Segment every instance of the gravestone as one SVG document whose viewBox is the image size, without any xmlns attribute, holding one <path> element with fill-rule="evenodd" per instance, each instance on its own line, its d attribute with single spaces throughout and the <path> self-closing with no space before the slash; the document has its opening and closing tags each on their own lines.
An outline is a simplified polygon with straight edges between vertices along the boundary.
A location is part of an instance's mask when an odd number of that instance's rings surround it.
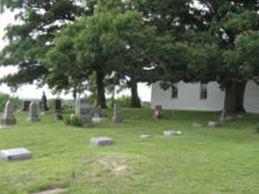
<svg viewBox="0 0 259 194">
<path fill-rule="evenodd" d="M 44 111 L 49 111 L 48 103 L 47 98 L 45 94 L 45 93 L 44 91 L 41 99 L 41 106 Z"/>
<path fill-rule="evenodd" d="M 30 106 L 31 102 L 32 101 L 23 101 L 23 104 L 22 111 L 26 112 L 29 111 Z"/>
<path fill-rule="evenodd" d="M 153 117 L 157 119 L 162 119 L 162 106 L 160 105 L 155 105 L 155 109 L 153 111 Z"/>
<path fill-rule="evenodd" d="M 163 132 L 164 136 L 171 137 L 175 136 L 179 136 L 183 133 L 181 131 L 169 130 Z"/>
<path fill-rule="evenodd" d="M 114 110 L 112 119 L 113 123 L 119 123 L 123 122 L 121 111 L 121 107 L 117 104 L 114 105 Z"/>
<path fill-rule="evenodd" d="M 30 105 L 30 109 L 28 118 L 27 120 L 31 122 L 39 122 L 40 120 L 38 114 L 38 107 L 36 103 L 34 102 L 33 101 Z"/>
<path fill-rule="evenodd" d="M 83 124 L 92 124 L 92 107 L 88 104 L 86 100 L 78 98 L 76 101 L 75 109 L 75 113 L 77 117 L 78 116 Z"/>
<path fill-rule="evenodd" d="M 114 142 L 112 138 L 108 137 L 94 137 L 96 138 L 91 138 L 90 143 L 95 146 L 103 146 L 112 145 Z"/>
<path fill-rule="evenodd" d="M 12 103 L 9 101 L 8 100 L 5 106 L 3 118 L 1 120 L 1 125 L 14 125 L 16 122 L 16 120 L 13 114 L 14 110 Z"/>
<path fill-rule="evenodd" d="M 55 115 L 57 120 L 63 120 L 62 111 L 62 100 L 58 97 L 55 101 Z"/>
<path fill-rule="evenodd" d="M 56 98 L 58 99 L 55 99 L 55 112 L 61 112 L 62 110 L 62 100 L 60 98 Z"/>
<path fill-rule="evenodd" d="M 12 149 L 2 150 L 0 152 L 0 161 L 10 161 L 25 160 L 31 158 L 32 156 L 30 151 L 24 148 L 14 148 L 16 149 Z"/>
</svg>

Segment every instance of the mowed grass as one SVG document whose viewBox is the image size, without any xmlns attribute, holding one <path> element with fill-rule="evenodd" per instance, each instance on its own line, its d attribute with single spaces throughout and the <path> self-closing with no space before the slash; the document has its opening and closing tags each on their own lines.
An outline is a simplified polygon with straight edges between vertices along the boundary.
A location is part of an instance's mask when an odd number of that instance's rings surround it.
<svg viewBox="0 0 259 194">
<path fill-rule="evenodd" d="M 158 121 L 153 119 L 151 110 L 147 109 L 127 109 L 123 110 L 124 124 L 112 124 L 110 119 L 93 128 L 79 128 L 67 126 L 61 122 L 56 122 L 52 113 L 42 117 L 42 122 L 34 124 L 26 121 L 26 113 L 17 113 L 18 124 L 11 129 L 0 131 L 0 149 L 24 147 L 33 152 L 33 159 L 19 162 L 0 162 L 0 194 L 24 194 L 56 188 L 67 188 L 69 194 L 136 194 L 140 193 L 153 194 L 241 194 L 259 194 L 259 135 L 254 128 L 259 121 L 259 115 L 245 115 L 244 118 L 217 128 L 206 127 L 207 121 L 218 118 L 218 113 L 176 112 L 175 116 L 170 111 L 166 111 L 164 120 Z M 116 141 L 113 146 L 98 148 L 90 145 L 90 138 L 97 136 L 110 136 Z M 175 129 L 183 131 L 183 136 L 172 138 L 167 138 L 162 135 L 163 130 Z M 140 134 L 150 134 L 154 137 L 144 141 L 139 139 Z M 107 114 L 111 115 L 111 111 Z"/>
</svg>

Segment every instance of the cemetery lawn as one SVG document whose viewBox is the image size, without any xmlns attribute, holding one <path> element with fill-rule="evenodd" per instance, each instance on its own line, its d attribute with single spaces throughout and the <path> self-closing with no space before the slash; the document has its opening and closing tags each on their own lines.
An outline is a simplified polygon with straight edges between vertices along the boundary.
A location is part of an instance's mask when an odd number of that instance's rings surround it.
<svg viewBox="0 0 259 194">
<path fill-rule="evenodd" d="M 17 113 L 18 124 L 11 129 L 0 131 L 0 149 L 24 147 L 30 150 L 33 154 L 33 159 L 19 162 L 0 162 L 0 194 L 24 194 L 58 188 L 64 188 L 68 189 L 64 194 L 137 194 L 141 193 L 154 194 L 259 194 L 259 133 L 256 133 L 256 125 L 259 121 L 259 115 L 247 114 L 244 118 L 217 128 L 210 128 L 206 126 L 207 121 L 218 118 L 218 113 L 177 112 L 175 116 L 168 110 L 165 115 L 165 119 L 159 121 L 152 119 L 152 112 L 148 109 L 124 109 L 123 114 L 125 123 L 119 124 L 112 124 L 110 118 L 96 127 L 82 128 L 71 127 L 55 120 L 52 114 L 45 115 L 40 123 L 33 124 L 26 121 L 27 114 Z M 90 145 L 90 137 L 105 136 L 111 137 L 116 141 L 113 146 L 98 148 Z M 172 138 L 162 136 L 163 130 L 176 129 L 183 132 L 183 136 Z M 139 139 L 140 134 L 150 134 L 154 137 L 143 141 Z M 107 113 L 111 115 L 111 111 Z"/>
</svg>

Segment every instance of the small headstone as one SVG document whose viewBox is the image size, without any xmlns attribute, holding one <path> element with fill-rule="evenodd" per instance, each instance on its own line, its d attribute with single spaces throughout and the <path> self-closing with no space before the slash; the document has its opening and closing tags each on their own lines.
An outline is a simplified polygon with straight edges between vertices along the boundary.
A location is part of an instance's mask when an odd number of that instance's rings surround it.
<svg viewBox="0 0 259 194">
<path fill-rule="evenodd" d="M 114 107 L 114 111 L 112 119 L 113 123 L 119 123 L 123 122 L 121 111 L 121 107 L 117 104 L 115 104 Z"/>
<path fill-rule="evenodd" d="M 55 115 L 56 119 L 60 121 L 61 120 L 63 120 L 63 117 L 61 113 L 60 112 L 56 112 Z"/>
<path fill-rule="evenodd" d="M 31 122 L 36 122 L 40 121 L 38 114 L 38 108 L 36 103 L 34 102 L 33 101 L 30 105 L 30 110 L 29 115 L 27 120 Z"/>
<path fill-rule="evenodd" d="M 22 111 L 26 112 L 29 111 L 30 106 L 31 102 L 32 101 L 30 101 L 26 100 L 28 101 L 23 101 L 23 104 Z"/>
<path fill-rule="evenodd" d="M 0 161 L 10 161 L 25 160 L 31 158 L 32 156 L 30 151 L 24 148 L 14 148 L 16 149 L 12 149 L 2 150 L 0 152 Z"/>
<path fill-rule="evenodd" d="M 13 114 L 14 111 L 12 103 L 10 101 L 6 101 L 8 102 L 6 103 L 3 117 L 1 120 L 1 125 L 7 126 L 10 125 L 14 125 L 16 122 L 16 120 Z"/>
<path fill-rule="evenodd" d="M 174 136 L 178 136 L 182 135 L 182 132 L 181 131 L 169 130 L 167 131 L 165 131 L 163 132 L 164 136 L 173 137 Z"/>
<path fill-rule="evenodd" d="M 141 134 L 143 135 L 140 135 L 140 139 L 144 140 L 147 139 L 152 138 L 152 135 L 145 134 Z"/>
<path fill-rule="evenodd" d="M 45 93 L 44 91 L 41 99 L 41 105 L 43 110 L 45 111 L 49 111 L 48 103 L 47 98 L 45 94 Z"/>
<path fill-rule="evenodd" d="M 91 142 L 92 145 L 99 146 L 103 146 L 112 145 L 114 142 L 112 138 L 106 137 L 94 137 L 96 138 L 91 138 L 90 142 Z"/>
<path fill-rule="evenodd" d="M 62 100 L 58 97 L 59 98 L 55 99 L 55 112 L 58 113 L 56 112 L 61 113 L 62 109 Z"/>
<path fill-rule="evenodd" d="M 156 105 L 154 110 L 153 111 L 153 117 L 157 119 L 162 119 L 162 106 L 160 105 Z"/>
<path fill-rule="evenodd" d="M 62 111 L 62 100 L 58 97 L 55 101 L 55 116 L 57 120 L 63 120 Z"/>
</svg>

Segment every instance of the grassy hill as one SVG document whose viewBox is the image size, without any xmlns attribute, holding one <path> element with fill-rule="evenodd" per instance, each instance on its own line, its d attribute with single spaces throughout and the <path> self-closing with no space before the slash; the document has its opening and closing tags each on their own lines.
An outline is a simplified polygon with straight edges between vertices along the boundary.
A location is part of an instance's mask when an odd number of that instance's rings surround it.
<svg viewBox="0 0 259 194">
<path fill-rule="evenodd" d="M 246 115 L 243 119 L 230 123 L 218 128 L 206 128 L 207 121 L 217 118 L 218 114 L 210 113 L 178 112 L 174 115 L 167 111 L 163 120 L 159 121 L 152 119 L 152 112 L 148 109 L 123 109 L 124 123 L 120 124 L 112 124 L 110 119 L 93 128 L 78 128 L 67 126 L 61 122 L 57 122 L 52 114 L 45 115 L 40 123 L 33 124 L 26 121 L 26 113 L 17 113 L 18 124 L 11 129 L 0 131 L 0 149 L 5 149 L 19 147 L 24 147 L 33 152 L 33 159 L 20 162 L 0 163 L 0 194 L 25 194 L 55 188 L 67 188 L 69 194 L 137 194 L 141 193 L 154 194 L 259 194 L 259 135 L 254 128 L 259 121 L 259 115 Z M 116 141 L 113 146 L 98 148 L 90 145 L 90 138 L 97 136 L 110 136 Z M 172 138 L 167 138 L 162 135 L 163 131 L 168 129 L 177 129 L 183 132 L 183 136 Z M 139 139 L 140 134 L 150 134 L 154 137 L 144 141 Z M 107 114 L 111 115 L 111 111 Z"/>
</svg>

